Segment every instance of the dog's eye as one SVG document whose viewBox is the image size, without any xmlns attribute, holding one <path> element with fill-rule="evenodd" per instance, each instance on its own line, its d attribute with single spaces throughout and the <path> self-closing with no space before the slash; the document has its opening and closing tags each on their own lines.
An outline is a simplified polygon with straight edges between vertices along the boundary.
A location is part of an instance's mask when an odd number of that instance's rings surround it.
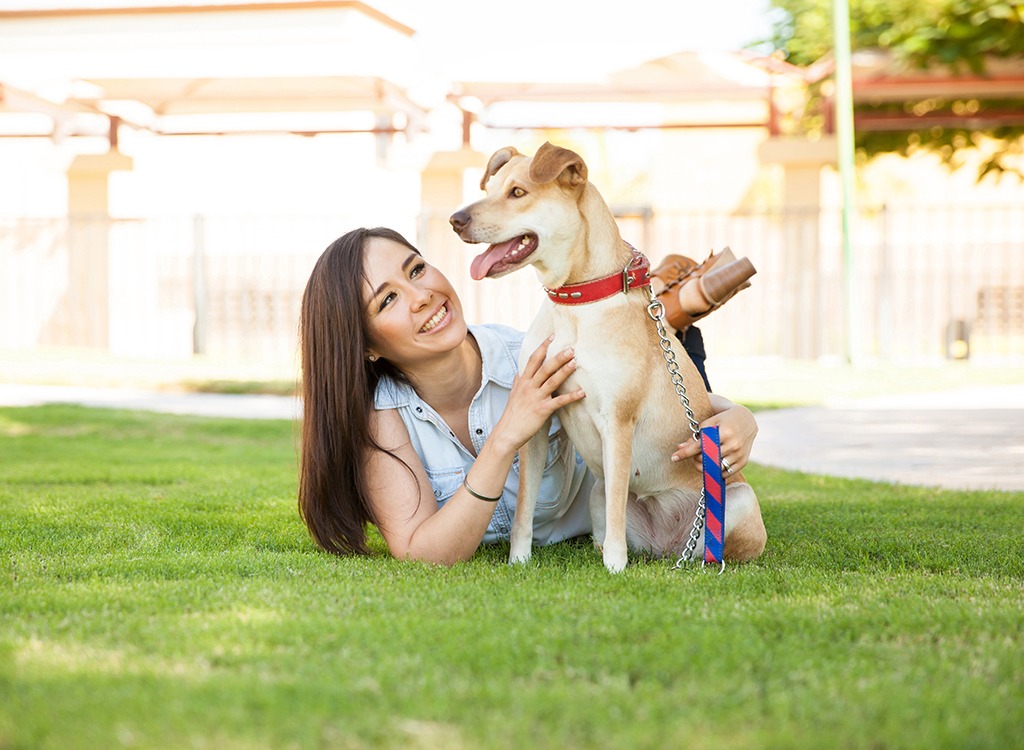
<svg viewBox="0 0 1024 750">
<path fill-rule="evenodd" d="M 517 186 L 512 188 L 509 194 L 510 197 L 515 198 L 520 198 L 526 195 L 526 191 L 522 188 Z"/>
</svg>

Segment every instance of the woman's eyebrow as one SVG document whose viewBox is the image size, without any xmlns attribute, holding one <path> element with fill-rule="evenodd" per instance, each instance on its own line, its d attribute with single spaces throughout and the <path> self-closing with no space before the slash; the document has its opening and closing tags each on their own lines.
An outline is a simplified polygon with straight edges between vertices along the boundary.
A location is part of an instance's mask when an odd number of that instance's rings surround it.
<svg viewBox="0 0 1024 750">
<path fill-rule="evenodd" d="M 403 262 L 401 268 L 403 272 L 407 269 L 409 265 L 415 261 L 420 256 L 416 253 L 411 253 Z M 389 282 L 385 281 L 374 291 L 372 299 L 380 295 Z"/>
</svg>

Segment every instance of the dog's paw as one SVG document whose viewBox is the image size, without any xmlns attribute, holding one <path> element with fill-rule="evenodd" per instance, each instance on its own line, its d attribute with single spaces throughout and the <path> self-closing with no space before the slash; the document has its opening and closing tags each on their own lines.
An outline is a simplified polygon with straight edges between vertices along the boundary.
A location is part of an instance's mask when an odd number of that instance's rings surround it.
<svg viewBox="0 0 1024 750">
<path fill-rule="evenodd" d="M 606 546 L 603 552 L 603 559 L 605 566 L 609 572 L 614 573 L 622 572 L 627 566 L 628 560 L 626 549 L 616 550 Z"/>
<path fill-rule="evenodd" d="M 532 551 L 532 544 L 512 544 L 510 549 L 509 564 L 525 564 L 531 559 Z"/>
</svg>

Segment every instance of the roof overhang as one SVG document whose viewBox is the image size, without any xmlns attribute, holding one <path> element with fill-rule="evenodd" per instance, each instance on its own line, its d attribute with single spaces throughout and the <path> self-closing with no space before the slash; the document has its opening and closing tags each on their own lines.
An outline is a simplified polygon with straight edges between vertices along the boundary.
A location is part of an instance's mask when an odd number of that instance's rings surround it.
<svg viewBox="0 0 1024 750">
<path fill-rule="evenodd" d="M 10 79 L 0 100 L 0 111 L 51 117 L 53 135 L 93 135 L 106 129 L 94 121 L 101 116 L 161 134 L 277 132 L 392 132 L 420 129 L 427 113 L 384 71 L 414 31 L 361 2 L 342 0 L 299 0 L 295 2 L 261 2 L 55 10 L 0 11 L 0 80 Z M 42 135 L 35 124 L 26 135 Z M 269 43 L 278 49 L 273 55 L 266 54 Z"/>
<path fill-rule="evenodd" d="M 1024 58 L 1011 59 L 991 57 L 985 60 L 984 73 L 958 73 L 943 67 L 937 67 L 926 70 L 911 69 L 896 63 L 890 55 L 877 51 L 865 51 L 854 54 L 852 64 L 852 84 L 854 101 L 860 103 L 898 102 L 931 98 L 957 99 L 986 98 L 1024 98 Z"/>
<path fill-rule="evenodd" d="M 490 127 L 578 127 L 590 117 L 589 127 L 623 129 L 705 127 L 759 127 L 768 125 L 770 102 L 774 88 L 803 80 L 797 68 L 743 52 L 695 52 L 685 51 L 651 61 L 617 73 L 595 82 L 531 83 L 466 81 L 457 84 L 449 98 L 463 109 L 473 112 L 481 122 Z M 541 105 L 547 107 L 546 119 L 530 125 L 522 124 L 513 111 L 541 113 Z"/>
</svg>

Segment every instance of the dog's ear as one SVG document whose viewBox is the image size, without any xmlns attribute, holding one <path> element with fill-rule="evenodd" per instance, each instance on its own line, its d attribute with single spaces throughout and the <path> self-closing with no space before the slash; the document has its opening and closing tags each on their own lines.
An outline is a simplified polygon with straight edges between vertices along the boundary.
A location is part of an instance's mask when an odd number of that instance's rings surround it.
<svg viewBox="0 0 1024 750">
<path fill-rule="evenodd" d="M 576 187 L 587 180 L 587 168 L 582 158 L 571 150 L 553 145 L 549 142 L 545 142 L 536 153 L 531 163 L 529 175 L 531 180 L 538 183 L 544 183 L 551 182 L 557 179 L 563 179 L 569 187 Z"/>
<path fill-rule="evenodd" d="M 481 180 L 480 186 L 481 190 L 486 190 L 486 184 L 491 177 L 515 156 L 522 155 L 513 147 L 505 147 L 495 152 L 490 158 L 484 175 Z"/>
</svg>

